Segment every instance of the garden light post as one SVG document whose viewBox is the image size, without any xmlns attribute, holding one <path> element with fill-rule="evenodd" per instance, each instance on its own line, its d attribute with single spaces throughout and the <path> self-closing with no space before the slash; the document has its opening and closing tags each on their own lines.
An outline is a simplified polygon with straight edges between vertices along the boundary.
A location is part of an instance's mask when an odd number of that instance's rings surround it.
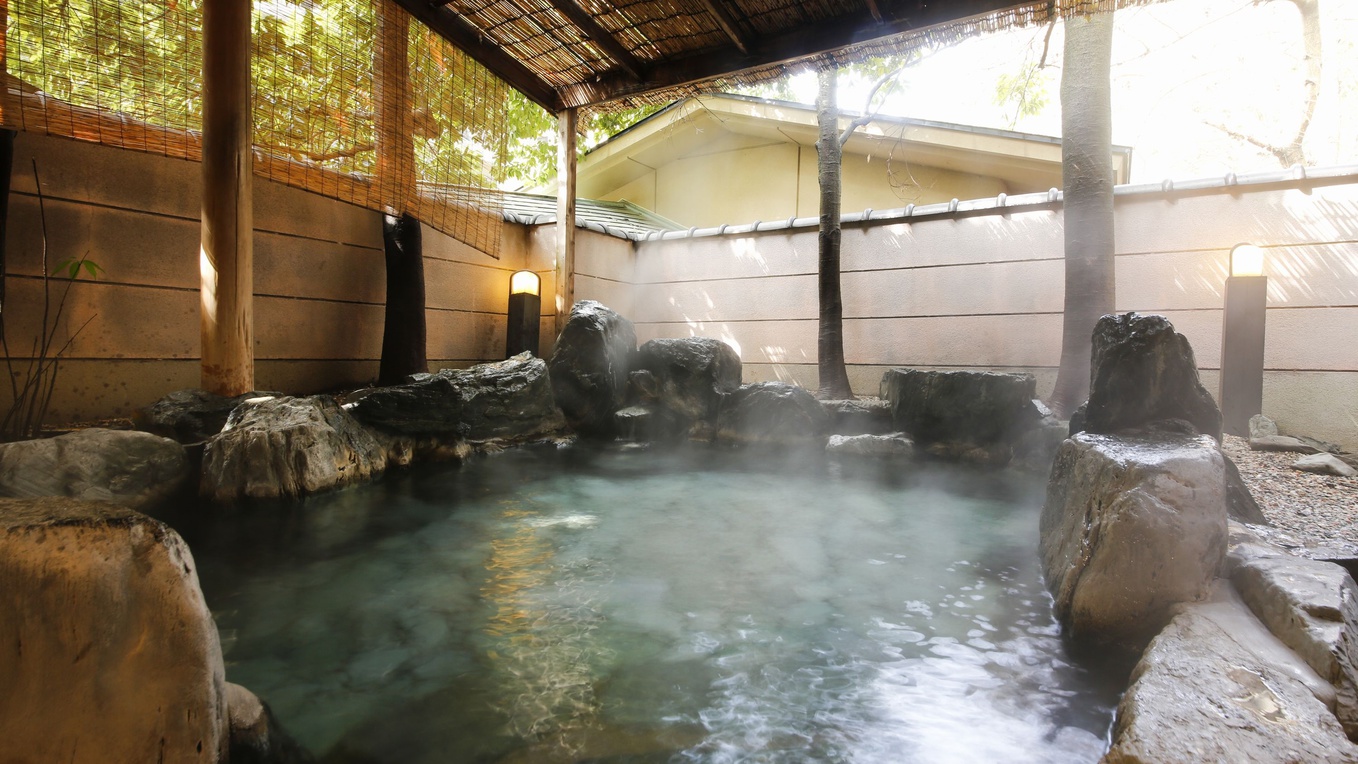
<svg viewBox="0 0 1358 764">
<path fill-rule="evenodd" d="M 1251 244 L 1239 244 L 1230 251 L 1229 276 L 1225 281 L 1219 398 L 1224 432 L 1242 437 L 1248 435 L 1248 421 L 1253 415 L 1262 413 L 1262 395 L 1267 287 L 1267 277 L 1263 275 L 1263 249 Z"/>
<path fill-rule="evenodd" d="M 540 299 L 540 278 L 531 271 L 524 270 L 516 272 L 511 276 L 506 339 L 506 359 L 527 350 L 537 355 L 539 344 Z"/>
</svg>

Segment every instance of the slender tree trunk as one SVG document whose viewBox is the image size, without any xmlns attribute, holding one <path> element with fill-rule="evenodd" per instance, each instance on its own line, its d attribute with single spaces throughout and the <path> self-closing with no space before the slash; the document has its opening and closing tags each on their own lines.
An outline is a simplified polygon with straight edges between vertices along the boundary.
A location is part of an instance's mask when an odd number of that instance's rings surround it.
<svg viewBox="0 0 1358 764">
<path fill-rule="evenodd" d="M 3 320 L 6 296 L 6 288 L 7 265 L 6 255 L 8 204 L 11 182 L 14 143 L 16 135 L 14 130 L 0 130 L 0 332 L 3 332 Z"/>
<path fill-rule="evenodd" d="M 833 68 L 823 68 L 818 73 L 817 109 L 819 132 L 817 147 L 820 194 L 818 285 L 819 289 L 819 318 L 818 347 L 819 397 L 823 399 L 847 399 L 853 397 L 846 371 L 843 338 L 843 312 L 840 281 L 841 201 L 841 168 L 842 152 L 839 137 L 836 97 L 837 73 Z"/>
<path fill-rule="evenodd" d="M 378 47 L 376 55 L 377 179 L 389 211 L 382 219 L 386 269 L 386 297 L 383 341 L 378 383 L 382 385 L 400 384 L 407 375 L 427 371 L 425 287 L 420 224 L 411 214 L 416 194 L 414 148 L 412 138 L 414 118 L 409 99 L 408 44 L 409 18 L 390 0 L 382 0 L 378 5 Z"/>
<path fill-rule="evenodd" d="M 386 305 L 384 331 L 378 384 L 383 385 L 400 384 L 407 375 L 427 371 L 426 344 L 425 301 L 421 229 L 419 221 L 408 213 L 399 216 L 383 215 L 383 226 L 386 272 Z"/>
<path fill-rule="evenodd" d="M 1115 310 L 1113 180 L 1111 140 L 1110 62 L 1112 45 L 1113 17 L 1112 12 L 1072 17 L 1066 21 L 1065 53 L 1061 86 L 1063 149 L 1065 284 L 1063 331 L 1060 365 L 1051 404 L 1060 416 L 1067 416 L 1089 396 L 1092 330 L 1100 317 Z"/>
</svg>

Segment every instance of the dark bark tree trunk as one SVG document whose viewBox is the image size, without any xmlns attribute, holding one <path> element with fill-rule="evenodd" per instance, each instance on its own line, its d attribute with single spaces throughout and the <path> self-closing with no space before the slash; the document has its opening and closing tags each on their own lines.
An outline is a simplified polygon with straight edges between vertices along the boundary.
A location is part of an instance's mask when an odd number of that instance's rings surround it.
<svg viewBox="0 0 1358 764">
<path fill-rule="evenodd" d="M 0 331 L 3 331 L 3 318 L 5 305 L 7 266 L 6 253 L 8 205 L 11 182 L 14 143 L 17 132 L 10 130 L 0 130 Z"/>
<path fill-rule="evenodd" d="M 1067 416 L 1087 398 L 1090 384 L 1091 335 L 1098 318 L 1115 310 L 1113 172 L 1111 160 L 1111 122 L 1110 71 L 1113 24 L 1112 12 L 1073 17 L 1067 20 L 1061 89 L 1063 146 L 1065 286 L 1061 361 L 1051 404 L 1058 415 Z"/>
<path fill-rule="evenodd" d="M 409 20 L 392 2 L 380 2 L 378 6 L 378 45 L 375 64 L 378 184 L 389 195 L 383 202 L 390 207 L 382 219 L 386 270 L 386 298 L 383 343 L 378 383 L 382 385 L 400 384 L 407 375 L 427 371 L 425 308 L 425 289 L 420 222 L 409 213 L 414 206 L 416 191 L 414 147 L 412 140 L 414 116 L 409 99 L 408 39 Z"/>
<path fill-rule="evenodd" d="M 819 382 L 818 397 L 824 399 L 847 399 L 853 397 L 846 371 L 843 338 L 843 312 L 840 281 L 841 199 L 841 168 L 842 150 L 838 126 L 838 113 L 836 101 L 836 72 L 832 67 L 819 70 L 817 105 L 819 133 L 817 147 L 820 194 L 818 282 L 819 294 L 818 364 Z"/>
<path fill-rule="evenodd" d="M 386 299 L 383 341 L 378 385 L 400 384 L 408 374 L 427 372 L 425 309 L 425 287 L 420 222 L 408 214 L 398 216 L 384 215 L 383 222 L 386 274 Z"/>
</svg>

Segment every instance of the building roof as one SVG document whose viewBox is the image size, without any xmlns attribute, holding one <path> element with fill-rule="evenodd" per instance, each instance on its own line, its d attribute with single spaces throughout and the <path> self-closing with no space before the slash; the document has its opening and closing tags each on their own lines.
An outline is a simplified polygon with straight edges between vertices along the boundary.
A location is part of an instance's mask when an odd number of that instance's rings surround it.
<svg viewBox="0 0 1358 764">
<path fill-rule="evenodd" d="M 814 147 L 818 133 L 815 107 L 804 104 L 729 94 L 711 94 L 683 99 L 631 126 L 589 152 L 579 165 L 579 186 L 581 195 L 599 194 L 601 189 L 618 188 L 654 169 L 696 152 L 710 152 L 717 130 L 730 135 L 733 146 L 788 142 Z M 858 129 L 844 146 L 845 153 L 875 156 L 898 155 L 912 162 L 955 171 L 998 178 L 1030 192 L 1061 186 L 1061 138 L 912 118 L 879 115 Z M 1130 182 L 1131 147 L 1113 146 L 1114 183 Z M 848 112 L 841 114 L 841 126 L 846 126 L 859 115 Z"/>
<path fill-rule="evenodd" d="M 678 224 L 627 201 L 602 201 L 577 198 L 576 207 L 576 225 L 623 238 L 636 238 L 665 232 L 683 230 Z M 537 225 L 555 222 L 557 200 L 555 196 L 517 192 L 503 192 L 503 207 L 506 220 L 526 225 Z"/>
<path fill-rule="evenodd" d="M 1009 27 L 1048 23 L 1057 15 L 1081 14 L 1146 0 L 1078 0 L 1071 2 L 993 0 L 654 0 L 396 0 L 407 11 L 536 102 L 553 112 L 617 101 L 666 102 L 700 90 L 722 89 L 719 81 L 726 78 L 726 85 L 764 81 L 784 74 L 790 66 L 841 63 L 903 53 Z"/>
</svg>

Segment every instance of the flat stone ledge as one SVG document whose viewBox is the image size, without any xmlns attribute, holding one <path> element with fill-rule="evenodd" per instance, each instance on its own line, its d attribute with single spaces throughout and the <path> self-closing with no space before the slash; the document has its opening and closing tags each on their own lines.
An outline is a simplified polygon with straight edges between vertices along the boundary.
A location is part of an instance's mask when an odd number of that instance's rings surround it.
<svg viewBox="0 0 1358 764">
<path fill-rule="evenodd" d="M 1337 719 L 1316 692 L 1324 692 L 1325 682 L 1262 625 L 1229 586 L 1219 581 L 1208 601 L 1180 606 L 1174 619 L 1151 643 L 1132 674 L 1132 683 L 1119 704 L 1111 748 L 1100 764 L 1199 764 L 1203 762 L 1250 762 L 1254 764 L 1358 761 L 1358 748 L 1346 738 Z"/>
</svg>

